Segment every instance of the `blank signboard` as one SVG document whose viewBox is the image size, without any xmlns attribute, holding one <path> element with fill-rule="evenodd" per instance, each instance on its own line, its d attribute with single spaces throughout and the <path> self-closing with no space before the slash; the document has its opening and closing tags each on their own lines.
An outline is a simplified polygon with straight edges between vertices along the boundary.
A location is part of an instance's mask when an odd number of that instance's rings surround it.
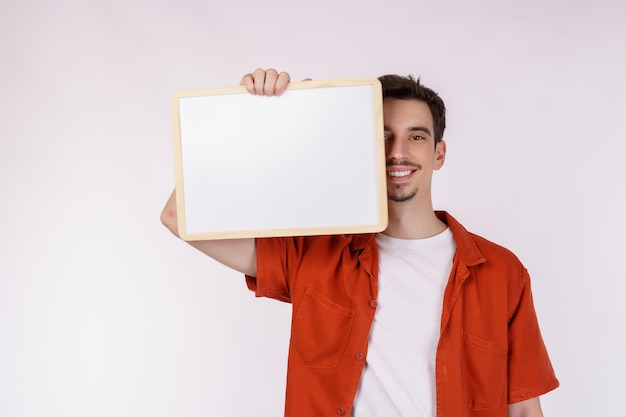
<svg viewBox="0 0 626 417">
<path fill-rule="evenodd" d="M 178 91 L 173 98 L 176 186 L 179 235 L 186 240 L 379 232 L 387 226 L 387 216 L 381 86 L 376 78 L 295 82 L 279 97 L 252 96 L 242 87 Z"/>
</svg>

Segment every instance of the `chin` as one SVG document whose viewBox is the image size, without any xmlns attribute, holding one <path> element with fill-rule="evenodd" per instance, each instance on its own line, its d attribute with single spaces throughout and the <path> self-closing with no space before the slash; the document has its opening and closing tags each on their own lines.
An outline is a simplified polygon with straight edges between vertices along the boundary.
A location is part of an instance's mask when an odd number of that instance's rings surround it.
<svg viewBox="0 0 626 417">
<path fill-rule="evenodd" d="M 397 190 L 399 189 L 391 190 L 388 189 L 387 194 L 389 202 L 390 201 L 398 203 L 408 202 L 416 197 L 418 192 L 418 188 L 412 191 Z"/>
<path fill-rule="evenodd" d="M 406 202 L 410 201 L 416 197 L 417 193 L 417 192 L 413 193 L 400 195 L 396 194 L 388 194 L 388 200 L 393 202 L 400 203 Z"/>
</svg>

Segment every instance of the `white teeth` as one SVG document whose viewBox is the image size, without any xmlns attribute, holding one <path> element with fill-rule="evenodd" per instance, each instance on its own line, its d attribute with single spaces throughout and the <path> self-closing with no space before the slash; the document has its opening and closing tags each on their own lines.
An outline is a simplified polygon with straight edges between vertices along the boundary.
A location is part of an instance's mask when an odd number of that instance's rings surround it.
<svg viewBox="0 0 626 417">
<path fill-rule="evenodd" d="M 398 177 L 407 176 L 412 172 L 409 170 L 405 171 L 388 171 L 388 175 L 392 177 Z"/>
</svg>

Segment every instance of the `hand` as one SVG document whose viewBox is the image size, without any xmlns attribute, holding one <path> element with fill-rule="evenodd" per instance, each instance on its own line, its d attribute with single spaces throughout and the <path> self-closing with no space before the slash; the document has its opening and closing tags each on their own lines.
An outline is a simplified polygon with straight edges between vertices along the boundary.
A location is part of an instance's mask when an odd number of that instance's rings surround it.
<svg viewBox="0 0 626 417">
<path fill-rule="evenodd" d="M 274 69 L 270 69 L 264 70 L 259 68 L 252 73 L 245 74 L 242 79 L 240 85 L 245 86 L 248 92 L 253 95 L 278 96 L 282 94 L 286 89 L 290 81 L 290 77 L 288 73 L 284 72 L 279 72 Z"/>
</svg>

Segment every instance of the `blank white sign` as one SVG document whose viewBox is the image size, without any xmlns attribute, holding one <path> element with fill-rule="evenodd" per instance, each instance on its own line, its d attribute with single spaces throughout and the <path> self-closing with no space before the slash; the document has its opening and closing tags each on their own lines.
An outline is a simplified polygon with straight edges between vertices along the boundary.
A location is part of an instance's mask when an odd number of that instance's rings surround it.
<svg viewBox="0 0 626 417">
<path fill-rule="evenodd" d="M 387 216 L 381 86 L 376 78 L 291 83 L 287 91 L 278 97 L 255 96 L 247 93 L 243 87 L 180 91 L 174 95 L 174 122 L 177 205 L 180 236 L 188 240 L 275 236 L 379 232 L 387 226 Z"/>
</svg>

